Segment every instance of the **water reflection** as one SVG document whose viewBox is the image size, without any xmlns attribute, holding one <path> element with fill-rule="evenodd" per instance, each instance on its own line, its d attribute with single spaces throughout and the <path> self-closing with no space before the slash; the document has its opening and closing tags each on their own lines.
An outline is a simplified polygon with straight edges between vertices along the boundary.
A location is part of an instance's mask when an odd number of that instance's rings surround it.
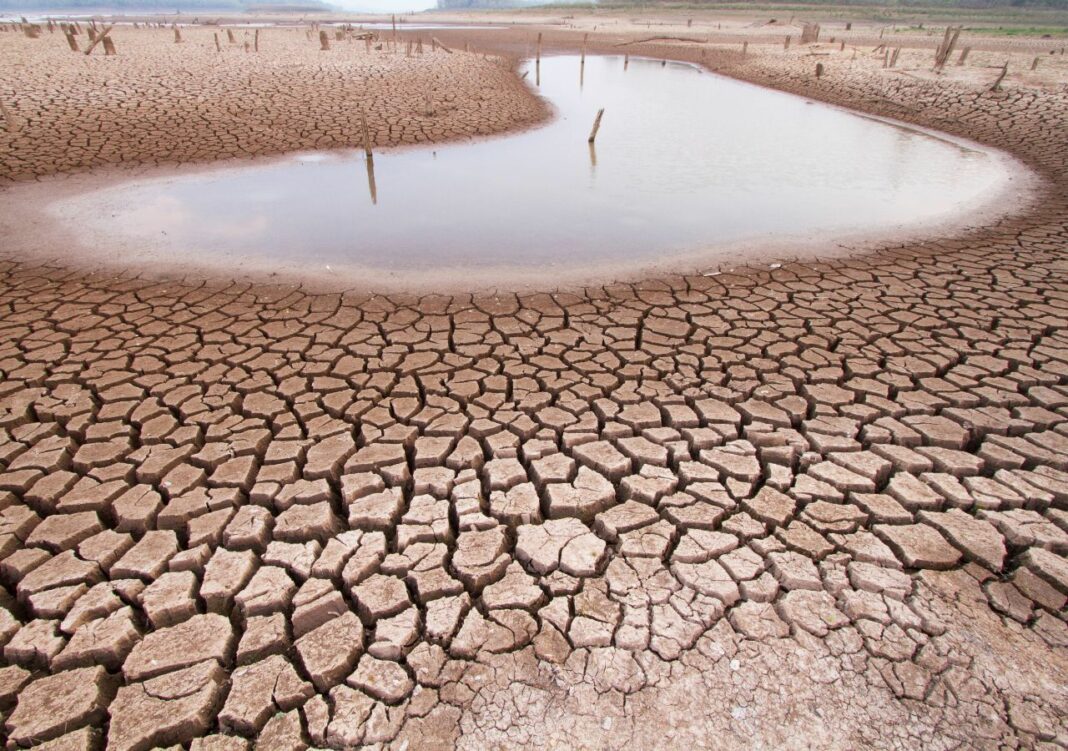
<svg viewBox="0 0 1068 751">
<path fill-rule="evenodd" d="M 741 240 L 891 228 L 931 219 L 975 202 L 1007 178 L 1002 166 L 988 154 L 805 100 L 701 72 L 688 65 L 629 58 L 560 56 L 533 63 L 535 84 L 554 107 L 555 119 L 540 128 L 476 142 L 378 152 L 365 162 L 366 186 L 353 168 L 353 152 L 320 152 L 187 175 L 138 180 L 86 194 L 53 207 L 59 218 L 83 229 L 105 249 L 113 232 L 130 240 L 130 259 L 167 257 L 179 261 L 278 261 L 328 265 L 335 270 L 347 264 L 415 274 L 440 266 L 475 269 L 501 263 L 529 269 L 664 259 L 668 255 Z M 602 127 L 594 145 L 587 142 L 595 113 L 604 107 L 612 127 Z M 351 200 L 367 189 L 371 201 Z"/>
<path fill-rule="evenodd" d="M 371 199 L 373 205 L 377 205 L 377 190 L 375 181 L 374 166 L 374 159 L 372 155 L 365 155 L 365 161 L 369 191 Z"/>
</svg>

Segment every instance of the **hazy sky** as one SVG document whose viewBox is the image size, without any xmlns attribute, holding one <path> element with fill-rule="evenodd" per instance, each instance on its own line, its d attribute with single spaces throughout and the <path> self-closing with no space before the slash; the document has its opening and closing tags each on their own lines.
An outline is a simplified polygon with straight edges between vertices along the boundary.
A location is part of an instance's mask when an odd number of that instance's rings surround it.
<svg viewBox="0 0 1068 751">
<path fill-rule="evenodd" d="M 401 13 L 411 11 L 425 10 L 436 6 L 436 0 L 326 0 L 330 3 L 346 10 L 382 13 Z"/>
</svg>

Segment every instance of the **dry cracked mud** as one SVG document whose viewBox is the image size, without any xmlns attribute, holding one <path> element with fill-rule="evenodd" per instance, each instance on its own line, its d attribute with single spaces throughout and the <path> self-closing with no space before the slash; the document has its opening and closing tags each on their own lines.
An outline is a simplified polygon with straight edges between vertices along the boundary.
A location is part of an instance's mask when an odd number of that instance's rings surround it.
<svg viewBox="0 0 1068 751">
<path fill-rule="evenodd" d="M 860 258 L 545 293 L 430 296 L 335 295 L 209 280 L 157 281 L 5 261 L 0 296 L 0 703 L 5 741 L 12 747 L 142 749 L 160 746 L 206 749 L 589 747 L 1052 748 L 1068 745 L 1068 259 L 1066 95 L 1016 86 L 996 94 L 928 80 L 886 79 L 860 67 L 812 79 L 805 59 L 751 55 L 717 62 L 739 77 L 948 130 L 1012 151 L 1047 179 L 1040 201 L 1029 213 L 956 239 L 894 247 Z M 669 54 L 692 60 L 702 52 L 682 47 Z"/>
</svg>

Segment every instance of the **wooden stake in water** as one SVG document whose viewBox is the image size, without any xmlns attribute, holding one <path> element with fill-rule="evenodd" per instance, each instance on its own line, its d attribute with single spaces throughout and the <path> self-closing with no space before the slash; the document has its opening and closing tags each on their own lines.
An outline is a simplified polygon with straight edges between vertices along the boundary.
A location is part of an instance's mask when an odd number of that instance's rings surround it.
<svg viewBox="0 0 1068 751">
<path fill-rule="evenodd" d="M 587 42 L 588 38 L 588 34 L 584 34 L 582 46 L 581 51 L 581 56 L 580 61 L 582 65 L 584 65 L 586 53 Z"/>
<path fill-rule="evenodd" d="M 624 70 L 625 72 L 628 68 L 629 64 L 629 54 L 625 54 L 624 65 Z"/>
<path fill-rule="evenodd" d="M 591 132 L 588 139 L 588 143 L 593 144 L 597 136 L 604 112 L 604 108 L 600 108 L 595 118 Z"/>
</svg>

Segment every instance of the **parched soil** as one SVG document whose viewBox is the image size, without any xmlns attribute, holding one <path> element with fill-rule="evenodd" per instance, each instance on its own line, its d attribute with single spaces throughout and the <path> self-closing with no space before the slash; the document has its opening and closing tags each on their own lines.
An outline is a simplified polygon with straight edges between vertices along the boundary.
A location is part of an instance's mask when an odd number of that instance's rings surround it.
<svg viewBox="0 0 1068 751">
<path fill-rule="evenodd" d="M 811 57 L 664 43 L 631 46 L 630 52 L 700 61 L 741 78 L 949 131 L 1010 150 L 1047 179 L 1038 203 L 1028 213 L 955 239 L 894 247 L 849 260 L 524 295 L 435 296 L 329 295 L 212 280 L 165 282 L 6 262 L 0 292 L 0 695 L 6 739 L 12 746 L 131 749 L 180 744 L 192 749 L 396 748 L 1055 748 L 1068 743 L 1068 258 L 1068 136 L 1065 93 L 1015 80 L 1000 93 L 969 83 L 882 72 L 876 60 L 838 60 L 816 81 Z M 494 45 L 529 45 L 529 29 Z"/>
<path fill-rule="evenodd" d="M 0 34 L 0 101 L 5 102 L 11 118 L 0 117 L 0 182 L 113 165 L 151 165 L 193 163 L 298 150 L 363 146 L 360 112 L 364 112 L 374 146 L 426 144 L 487 135 L 535 124 L 549 115 L 544 106 L 514 75 L 512 61 L 440 49 L 428 35 L 414 37 L 410 56 L 406 40 L 394 47 L 382 38 L 369 45 L 347 33 L 340 42 L 329 28 L 330 50 L 321 51 L 318 33 L 291 27 L 260 29 L 257 53 L 254 30 L 234 29 L 235 43 L 229 43 L 225 28 L 181 26 L 182 43 L 175 43 L 172 29 L 116 27 L 111 32 L 118 54 L 106 58 L 100 45 L 88 56 L 72 52 L 59 30 L 32 40 L 14 32 Z M 81 50 L 89 49 L 88 37 L 77 36 Z"/>
</svg>

